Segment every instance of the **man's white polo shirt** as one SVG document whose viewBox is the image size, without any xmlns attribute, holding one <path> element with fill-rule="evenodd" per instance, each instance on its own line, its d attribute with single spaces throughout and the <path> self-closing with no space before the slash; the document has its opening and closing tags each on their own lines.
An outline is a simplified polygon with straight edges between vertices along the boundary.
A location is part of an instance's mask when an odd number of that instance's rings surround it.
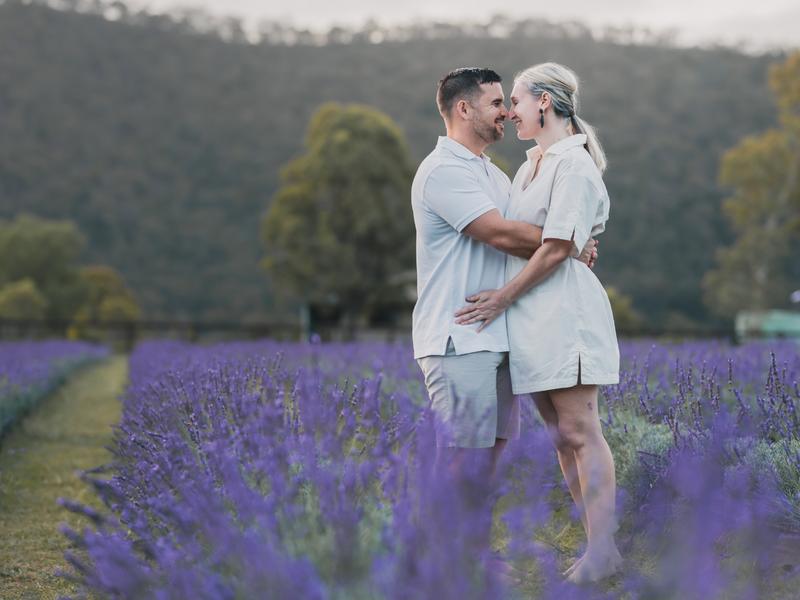
<svg viewBox="0 0 800 600">
<path fill-rule="evenodd" d="M 478 324 L 467 326 L 455 324 L 455 312 L 466 304 L 465 298 L 485 289 L 498 289 L 504 285 L 505 254 L 460 232 L 472 221 L 493 209 L 497 209 L 504 216 L 509 203 L 511 185 L 507 176 L 484 155 L 477 156 L 465 147 L 450 138 L 440 137 L 435 149 L 420 165 L 412 185 L 412 204 L 417 233 L 416 252 L 417 258 L 418 298 L 413 314 L 413 341 L 415 358 L 434 355 L 445 355 L 448 338 L 452 337 L 457 355 L 481 351 L 508 352 L 508 346 L 505 313 L 477 335 Z"/>
</svg>

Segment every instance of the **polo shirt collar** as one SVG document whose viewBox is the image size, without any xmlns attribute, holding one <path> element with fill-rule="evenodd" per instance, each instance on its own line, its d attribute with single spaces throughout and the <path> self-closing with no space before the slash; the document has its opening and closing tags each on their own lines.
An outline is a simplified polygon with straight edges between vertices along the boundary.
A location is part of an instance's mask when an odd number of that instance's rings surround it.
<svg viewBox="0 0 800 600">
<path fill-rule="evenodd" d="M 576 134 L 568 137 L 552 145 L 545 153 L 558 155 L 573 147 L 586 145 L 587 139 L 587 134 Z M 526 151 L 526 155 L 530 161 L 535 162 L 542 156 L 541 150 L 539 146 L 536 146 Z"/>
<path fill-rule="evenodd" d="M 461 144 L 450 138 L 445 136 L 439 136 L 438 140 L 437 147 L 442 147 L 447 149 L 460 158 L 471 160 L 478 158 L 486 160 L 490 160 L 488 156 L 484 153 L 480 156 L 476 156 L 473 152 Z"/>
</svg>

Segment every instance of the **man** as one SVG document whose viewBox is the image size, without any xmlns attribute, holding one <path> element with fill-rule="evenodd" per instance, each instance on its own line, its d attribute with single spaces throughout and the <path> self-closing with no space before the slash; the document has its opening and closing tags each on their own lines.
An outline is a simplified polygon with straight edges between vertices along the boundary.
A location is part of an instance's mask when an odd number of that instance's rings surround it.
<svg viewBox="0 0 800 600">
<path fill-rule="evenodd" d="M 465 298 L 485 289 L 499 289 L 505 282 L 505 254 L 529 258 L 541 244 L 542 228 L 503 218 L 510 199 L 510 180 L 483 152 L 487 147 L 503 138 L 506 112 L 500 76 L 490 69 L 466 68 L 454 70 L 439 81 L 437 104 L 446 126 L 447 136 L 439 138 L 436 148 L 420 165 L 412 185 L 412 204 L 417 234 L 418 300 L 413 313 L 413 340 L 415 356 L 423 372 L 436 419 L 437 469 L 448 467 L 458 479 L 466 457 L 470 455 L 484 465 L 481 475 L 487 483 L 492 479 L 500 456 L 508 441 L 519 435 L 519 400 L 512 395 L 508 361 L 508 339 L 504 314 L 478 334 L 476 326 L 455 325 L 454 313 L 466 303 Z M 590 265 L 595 242 L 591 239 L 580 259 Z M 488 550 L 488 531 L 485 538 L 479 551 Z"/>
</svg>

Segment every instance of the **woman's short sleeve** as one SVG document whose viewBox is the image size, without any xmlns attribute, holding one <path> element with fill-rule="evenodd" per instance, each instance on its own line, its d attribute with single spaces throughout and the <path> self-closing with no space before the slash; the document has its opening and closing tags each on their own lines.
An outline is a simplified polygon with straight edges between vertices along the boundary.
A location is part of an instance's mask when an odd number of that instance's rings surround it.
<svg viewBox="0 0 800 600">
<path fill-rule="evenodd" d="M 573 240 L 575 245 L 573 254 L 582 250 L 592 233 L 594 224 L 603 195 L 586 175 L 568 168 L 556 176 L 554 181 L 548 210 L 543 230 L 542 237 L 543 242 L 548 239 Z"/>
</svg>

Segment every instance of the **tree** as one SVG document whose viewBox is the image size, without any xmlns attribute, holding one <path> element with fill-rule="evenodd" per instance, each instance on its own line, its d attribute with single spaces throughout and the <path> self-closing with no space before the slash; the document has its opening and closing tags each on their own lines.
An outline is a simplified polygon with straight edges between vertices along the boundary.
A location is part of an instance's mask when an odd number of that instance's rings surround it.
<svg viewBox="0 0 800 600">
<path fill-rule="evenodd" d="M 40 321 L 44 319 L 48 302 L 46 298 L 40 293 L 32 279 L 27 278 L 6 285 L 0 289 L 0 318 L 7 319 L 29 321 Z"/>
<path fill-rule="evenodd" d="M 83 240 L 75 225 L 69 221 L 53 221 L 22 214 L 12 224 L 0 225 L 0 287 L 29 278 L 47 302 L 46 317 L 52 319 L 71 319 L 86 297 L 87 286 L 75 265 L 83 248 Z"/>
<path fill-rule="evenodd" d="M 759 137 L 746 138 L 723 157 L 720 175 L 721 184 L 733 187 L 733 195 L 723 202 L 723 210 L 732 222 L 738 237 L 733 246 L 720 249 L 717 254 L 718 269 L 709 272 L 704 279 L 705 301 L 712 310 L 723 316 L 732 316 L 741 309 L 762 310 L 785 303 L 788 295 L 785 264 L 800 227 L 800 52 L 794 52 L 785 62 L 770 69 L 769 83 L 780 110 L 780 128 L 769 131 Z"/>
<path fill-rule="evenodd" d="M 332 103 L 321 107 L 311 120 L 305 142 L 306 152 L 282 170 L 282 185 L 264 219 L 263 238 L 268 252 L 262 266 L 269 272 L 276 295 L 292 295 L 304 301 L 338 306 L 343 313 L 347 330 L 352 333 L 359 318 L 367 311 L 398 302 L 402 297 L 401 286 L 392 277 L 413 267 L 415 234 L 410 204 L 410 186 L 413 173 L 406 144 L 400 131 L 388 117 L 375 109 L 359 105 L 342 106 Z"/>
<path fill-rule="evenodd" d="M 267 278 L 258 275 L 262 252 L 260 216 L 279 187 L 279 168 L 304 150 L 298 122 L 306 123 L 321 103 L 334 99 L 378 107 L 401 125 L 414 157 L 425 157 L 444 128 L 434 100 L 437 80 L 460 60 L 490 65 L 507 78 L 541 55 L 568 65 L 583 77 L 583 115 L 598 128 L 612 166 L 604 177 L 613 207 L 597 270 L 598 278 L 628 295 L 651 327 L 675 310 L 701 322 L 707 318 L 699 281 L 714 264 L 714 250 L 729 243 L 729 229 L 718 207 L 725 194 L 718 183 L 719 157 L 746 135 L 772 128 L 778 118 L 763 75 L 776 56 L 744 54 L 729 48 L 676 48 L 595 40 L 572 27 L 531 22 L 492 24 L 509 32 L 509 37 L 474 38 L 489 24 L 419 25 L 392 32 L 373 24 L 353 33 L 353 43 L 317 46 L 322 36 L 287 27 L 267 34 L 290 45 L 224 43 L 224 26 L 211 36 L 192 18 L 171 24 L 165 16 L 111 8 L 106 0 L 93 5 L 121 17 L 113 22 L 91 14 L 94 0 L 80 0 L 77 11 L 52 10 L 46 2 L 4 1 L 0 6 L 0 217 L 9 219 L 23 210 L 50 219 L 73 218 L 86 240 L 85 263 L 113 265 L 135 290 L 145 312 L 167 318 L 238 320 L 255 313 L 275 313 Z M 491 148 L 516 170 L 531 142 L 518 140 L 509 122 L 504 140 Z M 625 90 L 637 90 L 621 111 L 619 99 Z M 388 43 L 372 43 L 383 35 Z"/>
<path fill-rule="evenodd" d="M 76 316 L 77 322 L 88 323 L 129 322 L 138 321 L 141 315 L 141 310 L 132 292 L 128 287 L 122 277 L 113 269 L 107 266 L 93 266 L 82 268 L 81 274 L 88 283 L 89 291 L 86 303 L 81 307 Z"/>
<path fill-rule="evenodd" d="M 633 309 L 631 297 L 621 293 L 615 286 L 609 286 L 605 288 L 611 307 L 615 326 L 617 330 L 621 330 L 626 332 L 630 332 L 638 328 L 641 322 L 641 316 Z"/>
</svg>

